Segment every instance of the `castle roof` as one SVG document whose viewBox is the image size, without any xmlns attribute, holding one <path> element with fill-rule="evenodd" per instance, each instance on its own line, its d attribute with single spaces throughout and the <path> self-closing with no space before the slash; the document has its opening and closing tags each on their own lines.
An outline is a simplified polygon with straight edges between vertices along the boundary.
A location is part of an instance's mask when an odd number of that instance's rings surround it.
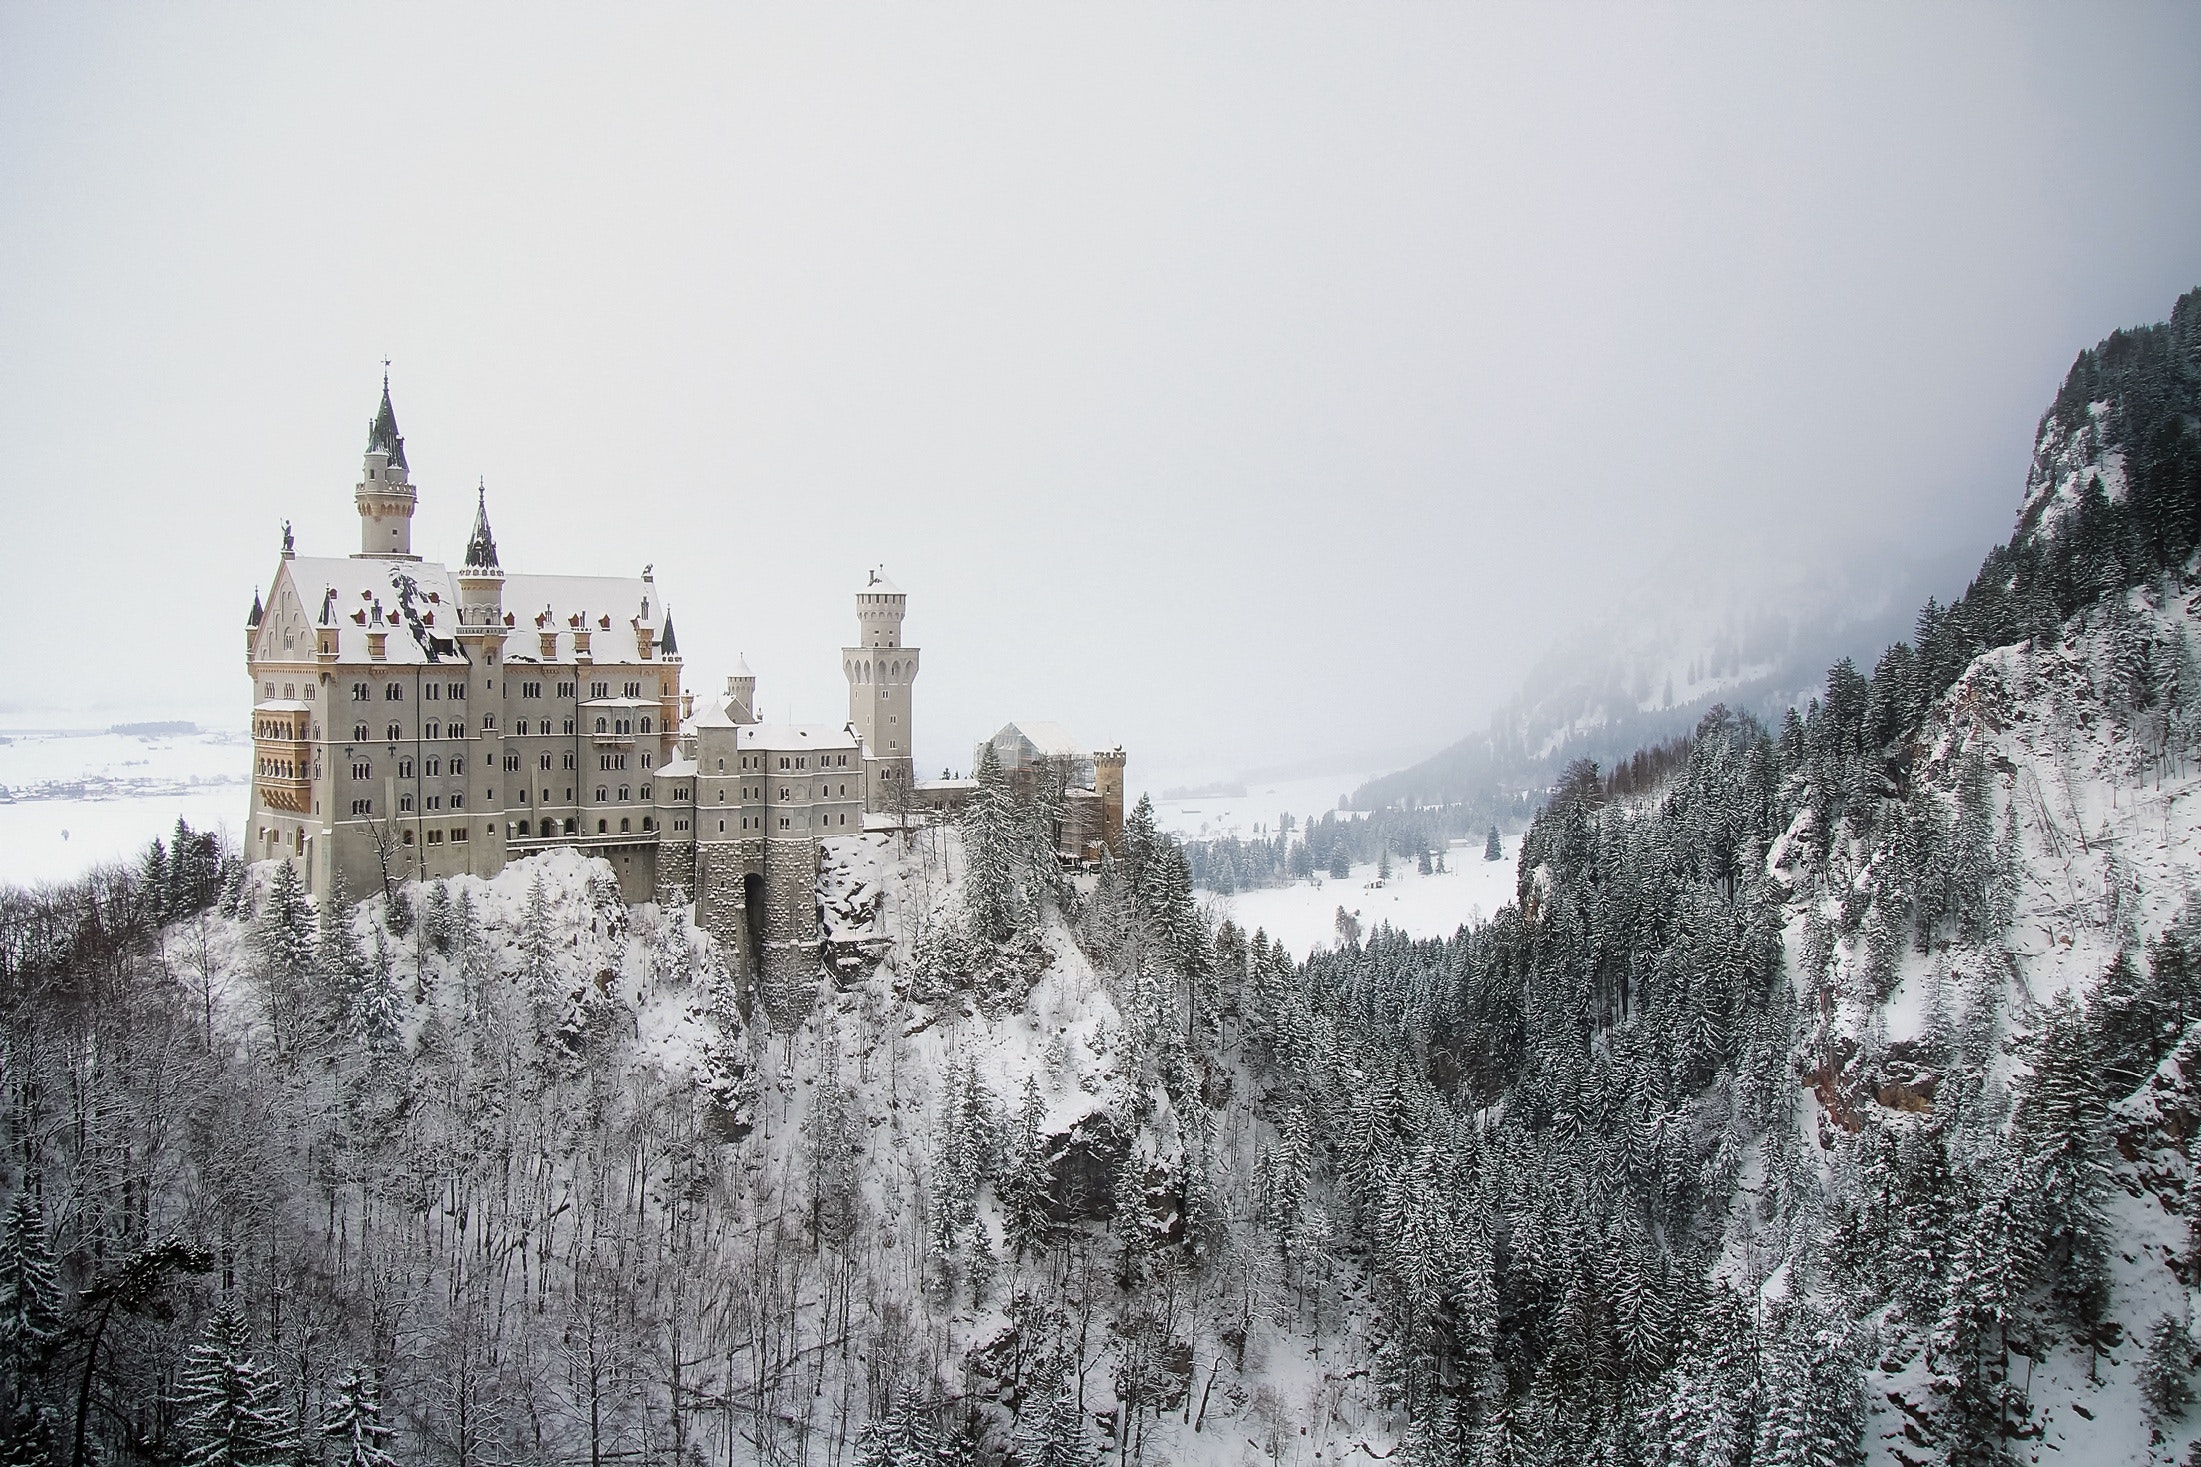
<svg viewBox="0 0 2201 1467">
<path fill-rule="evenodd" d="M 904 595 L 901 589 L 889 579 L 881 566 L 870 571 L 864 591 L 869 594 Z"/>
<path fill-rule="evenodd" d="M 464 569 L 498 569 L 498 558 L 494 540 L 486 514 L 486 496 L 485 485 L 478 485 L 477 511 L 466 552 Z"/>
<path fill-rule="evenodd" d="M 379 451 L 386 454 L 391 462 L 401 468 L 409 470 L 404 450 L 403 439 L 396 424 L 387 374 L 385 371 L 381 401 L 375 417 L 371 420 L 367 452 Z"/>
<path fill-rule="evenodd" d="M 385 632 L 383 662 L 402 665 L 460 660 L 456 574 L 443 564 L 361 557 L 299 557 L 283 562 L 278 574 L 290 578 L 298 605 L 319 607 L 315 621 L 338 631 L 338 660 L 368 662 L 368 631 Z M 650 592 L 640 577 L 510 575 L 504 579 L 503 598 L 510 631 L 503 656 L 512 663 L 572 661 L 578 634 L 590 635 L 592 657 L 598 662 L 640 662 L 641 630 L 657 631 L 654 622 L 637 614 Z M 541 638 L 546 633 L 555 639 L 546 657 Z"/>
<path fill-rule="evenodd" d="M 1089 758 L 1089 751 L 1059 723 L 1047 720 L 1005 724 L 990 741 L 999 749 L 1014 747 L 1018 739 L 1030 749 L 1030 757 L 1081 759 Z"/>
<path fill-rule="evenodd" d="M 855 750 L 858 746 L 857 738 L 847 726 L 811 724 L 753 724 L 741 726 L 737 734 L 737 747 L 775 752 L 801 752 L 818 749 Z"/>
<path fill-rule="evenodd" d="M 665 614 L 660 644 L 661 655 L 668 658 L 678 656 L 678 647 L 671 615 L 668 608 Z"/>
<path fill-rule="evenodd" d="M 263 604 L 257 587 L 254 594 L 252 607 L 248 617 L 248 628 L 257 628 L 261 623 L 264 616 Z"/>
</svg>

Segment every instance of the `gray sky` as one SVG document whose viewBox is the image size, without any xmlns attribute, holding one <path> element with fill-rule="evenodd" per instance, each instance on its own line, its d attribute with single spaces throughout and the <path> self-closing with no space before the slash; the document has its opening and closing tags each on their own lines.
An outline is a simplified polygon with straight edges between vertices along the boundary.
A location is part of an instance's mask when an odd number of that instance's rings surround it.
<svg viewBox="0 0 2201 1467">
<path fill-rule="evenodd" d="M 1645 576 L 1682 578 L 1706 558 L 1979 551 L 2010 528 L 2033 425 L 2074 352 L 2201 279 L 2201 7 L 1860 6 L 1473 12 L 1454 6 L 788 7 L 774 14 L 566 8 L 6 6 L 0 9 L 0 561 L 17 630 L 0 654 L 8 719 L 162 713 L 242 723 L 242 618 L 289 516 L 309 553 L 356 548 L 351 492 L 385 354 L 421 497 L 415 548 L 456 559 L 481 475 L 507 567 L 627 574 L 654 560 L 697 688 L 745 651 L 771 716 L 844 717 L 838 659 L 864 566 L 882 560 L 911 596 L 921 760 L 963 765 L 972 738 L 1013 717 L 1052 717 L 1160 772 L 1226 772 L 1322 756 L 1371 768 L 1417 756 L 1474 726 L 1552 638 Z"/>
</svg>

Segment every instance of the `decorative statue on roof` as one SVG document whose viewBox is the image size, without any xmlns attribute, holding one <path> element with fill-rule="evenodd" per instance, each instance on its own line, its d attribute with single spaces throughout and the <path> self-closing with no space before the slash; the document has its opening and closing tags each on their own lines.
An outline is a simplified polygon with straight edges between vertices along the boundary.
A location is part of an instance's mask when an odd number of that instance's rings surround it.
<svg viewBox="0 0 2201 1467">
<path fill-rule="evenodd" d="M 285 519 L 282 526 L 282 554 L 285 559 L 294 558 L 294 539 L 291 521 Z"/>
</svg>

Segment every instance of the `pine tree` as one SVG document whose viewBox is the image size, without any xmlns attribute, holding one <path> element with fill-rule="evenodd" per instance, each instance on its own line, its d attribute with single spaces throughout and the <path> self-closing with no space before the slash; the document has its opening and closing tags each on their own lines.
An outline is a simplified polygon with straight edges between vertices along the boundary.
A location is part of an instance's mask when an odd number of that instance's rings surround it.
<svg viewBox="0 0 2201 1467">
<path fill-rule="evenodd" d="M 942 1441 L 916 1393 L 900 1387 L 894 1391 L 886 1412 L 866 1423 L 859 1434 L 855 1459 L 856 1467 L 937 1467 Z"/>
<path fill-rule="evenodd" d="M 44 1366 L 61 1333 L 61 1296 L 59 1279 L 42 1211 L 26 1186 L 11 1199 L 0 1239 L 0 1359 L 5 1359 L 12 1388 L 7 1406 L 23 1407 L 33 1374 Z"/>
<path fill-rule="evenodd" d="M 217 1310 L 203 1339 L 187 1356 L 175 1402 L 185 1443 L 184 1467 L 272 1467 L 290 1448 L 290 1434 L 280 1416 L 278 1383 L 250 1359 L 247 1330 L 233 1305 L 225 1302 Z"/>
<path fill-rule="evenodd" d="M 2145 1355 L 2139 1368 L 2139 1384 L 2149 1412 L 2158 1423 L 2165 1423 L 2183 1415 L 2196 1399 L 2191 1379 L 2196 1355 L 2195 1342 L 2187 1327 L 2178 1319 L 2167 1315 L 2159 1317 L 2150 1331 Z"/>
<path fill-rule="evenodd" d="M 384 1446 L 395 1431 L 382 1423 L 378 1395 L 355 1365 L 338 1385 L 336 1397 L 320 1435 L 336 1444 L 336 1467 L 395 1467 L 395 1460 Z"/>
<path fill-rule="evenodd" d="M 1028 855 L 1010 780 L 988 744 L 982 751 L 976 775 L 978 786 L 960 818 L 964 844 L 964 908 L 971 932 L 993 944 L 1008 943 L 1022 928 L 1028 914 L 1019 875 L 1029 867 Z"/>
<path fill-rule="evenodd" d="M 1050 1182 L 1044 1128 L 1045 1107 L 1035 1077 L 1027 1077 L 1014 1131 L 1009 1164 L 996 1190 L 1003 1209 L 1006 1237 L 1017 1258 L 1044 1245 L 1050 1231 L 1049 1200 Z"/>
<path fill-rule="evenodd" d="M 519 935 L 519 979 L 524 989 L 539 1000 L 546 998 L 555 990 L 557 979 L 557 950 L 546 885 L 539 871 L 530 882 Z"/>
<path fill-rule="evenodd" d="M 1503 847 L 1498 826 L 1492 825 L 1489 830 L 1484 850 L 1484 860 L 1493 862 L 1503 860 Z"/>
<path fill-rule="evenodd" d="M 1027 1467 L 1092 1467 L 1096 1460 L 1083 1416 L 1073 1391 L 1066 1382 L 1057 1388 L 1044 1411 L 1028 1418 L 1018 1437 L 1017 1459 Z"/>
</svg>

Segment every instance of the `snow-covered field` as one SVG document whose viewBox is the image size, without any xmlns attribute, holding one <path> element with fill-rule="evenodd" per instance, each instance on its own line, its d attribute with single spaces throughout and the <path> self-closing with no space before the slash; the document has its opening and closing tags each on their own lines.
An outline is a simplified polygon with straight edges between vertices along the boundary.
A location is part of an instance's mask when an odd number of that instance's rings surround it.
<svg viewBox="0 0 2201 1467">
<path fill-rule="evenodd" d="M 1421 877 L 1409 863 L 1399 863 L 1390 881 L 1376 886 L 1377 868 L 1372 864 L 1356 867 L 1350 879 L 1317 878 L 1288 886 L 1202 897 L 1246 931 L 1262 930 L 1296 957 L 1337 941 L 1336 913 L 1341 906 L 1358 920 L 1364 933 L 1384 922 L 1414 937 L 1449 937 L 1462 925 L 1475 925 L 1515 898 L 1518 837 L 1508 841 L 1502 861 L 1484 861 L 1481 841 L 1455 841 L 1446 856 L 1448 871 Z"/>
<path fill-rule="evenodd" d="M 109 732 L 17 731 L 0 737 L 0 863 L 0 882 L 26 885 L 72 878 L 98 862 L 135 857 L 152 839 L 170 834 L 179 816 L 196 829 L 237 828 L 245 816 L 250 744 L 240 731 L 168 735 L 140 735 Z"/>
<path fill-rule="evenodd" d="M 1368 773 L 1346 773 L 1283 781 L 1248 782 L 1245 794 L 1170 800 L 1152 795 L 1157 827 L 1182 838 L 1218 838 L 1235 834 L 1242 839 L 1259 834 L 1274 835 L 1281 815 L 1289 812 L 1300 822 L 1338 808 L 1340 799 L 1367 781 Z"/>
</svg>

